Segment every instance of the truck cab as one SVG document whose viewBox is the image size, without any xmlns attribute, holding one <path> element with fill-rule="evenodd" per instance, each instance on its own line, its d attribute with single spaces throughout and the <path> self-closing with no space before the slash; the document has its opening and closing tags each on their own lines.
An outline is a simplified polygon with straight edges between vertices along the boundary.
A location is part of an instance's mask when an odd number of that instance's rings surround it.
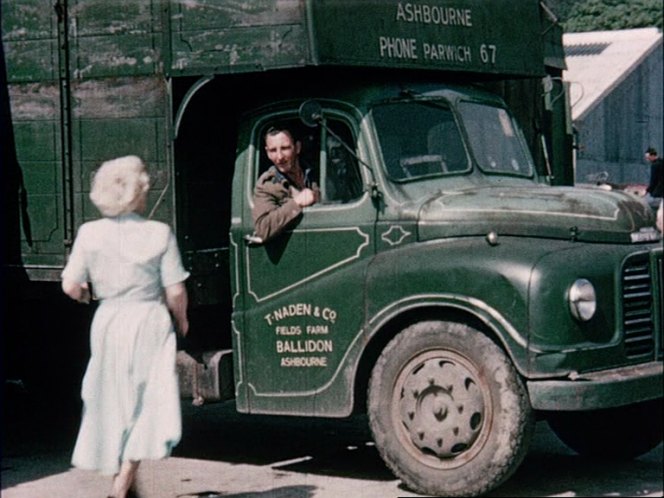
<svg viewBox="0 0 664 498">
<path fill-rule="evenodd" d="M 569 287 L 594 272 L 596 249 L 616 251 L 611 267 L 638 248 L 648 253 L 658 239 L 651 213 L 640 201 L 626 194 L 550 186 L 538 174 L 519 127 L 502 101 L 483 91 L 418 84 L 376 85 L 365 84 L 362 91 L 318 93 L 315 126 L 303 124 L 300 115 L 312 101 L 297 100 L 275 103 L 248 114 L 241 130 L 232 192 L 231 257 L 236 348 L 244 352 L 241 390 L 247 411 L 274 411 L 274 403 L 290 399 L 288 411 L 305 414 L 348 415 L 353 411 L 353 383 L 341 374 L 356 347 L 358 355 L 380 329 L 374 318 L 406 300 L 413 310 L 423 305 L 416 302 L 441 299 L 439 306 L 493 324 L 495 337 L 527 376 L 568 376 L 572 371 L 546 365 L 541 357 L 552 357 L 557 344 L 586 345 L 590 328 L 604 351 L 614 336 L 615 323 L 606 316 L 618 295 L 602 286 L 607 302 L 573 304 L 568 301 Z M 306 209 L 298 224 L 264 245 L 251 238 L 254 228 L 251 214 L 255 181 L 267 166 L 263 143 L 264 131 L 275 122 L 290 124 L 303 144 L 303 161 L 319 172 L 322 201 Z M 570 312 L 571 306 L 600 306 L 601 315 L 575 319 Z M 554 310 L 565 333 L 547 325 Z M 286 375 L 292 394 L 280 392 L 285 380 Z M 576 265 L 566 260 L 573 253 Z M 298 390 L 313 394 L 303 398 Z"/>
<path fill-rule="evenodd" d="M 385 83 L 379 74 L 347 75 L 342 83 L 322 84 L 301 94 L 297 84 L 240 115 L 233 181 L 221 195 L 231 196 L 229 259 L 234 393 L 237 409 L 244 413 L 340 417 L 367 410 L 379 451 L 392 470 L 415 489 L 433 494 L 481 493 L 498 485 L 525 454 L 534 420 L 545 417 L 565 442 L 582 453 L 638 455 L 658 444 L 662 434 L 643 437 L 626 428 L 625 437 L 606 442 L 606 419 L 616 419 L 631 427 L 653 424 L 661 412 L 662 338 L 660 330 L 662 237 L 654 228 L 653 212 L 641 200 L 626 193 L 552 185 L 549 176 L 539 173 L 521 128 L 503 99 L 477 86 L 449 84 L 434 77 Z M 255 182 L 270 165 L 265 152 L 264 134 L 275 122 L 290 128 L 302 144 L 301 160 L 318 173 L 322 197 L 280 235 L 265 242 L 255 237 L 252 213 Z M 506 451 L 496 473 L 486 473 L 487 458 Z M 508 452 L 503 446 L 504 437 L 514 442 Z"/>
</svg>

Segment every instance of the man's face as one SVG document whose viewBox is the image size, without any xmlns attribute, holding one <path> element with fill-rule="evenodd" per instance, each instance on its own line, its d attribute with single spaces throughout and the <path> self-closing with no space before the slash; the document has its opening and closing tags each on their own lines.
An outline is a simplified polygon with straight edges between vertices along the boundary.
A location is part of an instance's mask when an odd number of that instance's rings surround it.
<svg viewBox="0 0 664 498">
<path fill-rule="evenodd" d="M 645 153 L 645 157 L 646 161 L 651 162 L 656 161 L 654 160 L 658 157 L 655 154 Z"/>
<path fill-rule="evenodd" d="M 268 157 L 281 173 L 288 174 L 294 171 L 298 166 L 298 158 L 300 151 L 302 145 L 298 142 L 293 142 L 292 138 L 288 133 L 280 132 L 274 135 L 268 135 L 266 138 L 266 144 L 265 149 Z"/>
</svg>

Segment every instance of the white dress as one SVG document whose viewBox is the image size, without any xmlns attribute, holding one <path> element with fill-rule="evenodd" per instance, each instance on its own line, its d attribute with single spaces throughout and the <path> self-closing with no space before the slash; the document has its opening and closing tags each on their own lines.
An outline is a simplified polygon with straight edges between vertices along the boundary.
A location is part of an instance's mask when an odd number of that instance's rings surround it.
<svg viewBox="0 0 664 498">
<path fill-rule="evenodd" d="M 100 300 L 90 330 L 91 357 L 82 383 L 83 416 L 72 459 L 73 466 L 109 474 L 117 474 L 121 462 L 128 460 L 158 459 L 168 456 L 181 437 L 181 417 L 176 362 L 176 339 L 170 314 L 164 302 L 164 287 L 183 281 L 190 275 L 184 270 L 173 232 L 166 224 L 147 220 L 135 213 L 86 223 L 80 227 L 69 260 L 61 276 L 80 283 L 91 282 L 95 297 Z"/>
</svg>

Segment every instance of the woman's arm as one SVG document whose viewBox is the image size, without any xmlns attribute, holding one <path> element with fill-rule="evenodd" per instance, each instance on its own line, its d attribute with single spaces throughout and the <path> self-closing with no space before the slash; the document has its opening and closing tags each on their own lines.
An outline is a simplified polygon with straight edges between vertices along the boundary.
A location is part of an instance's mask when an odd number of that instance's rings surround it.
<svg viewBox="0 0 664 498">
<path fill-rule="evenodd" d="M 70 279 L 64 278 L 62 282 L 62 288 L 65 294 L 66 294 L 71 298 L 81 303 L 89 304 L 90 300 L 90 293 L 89 288 L 87 283 L 80 283 Z"/>
<path fill-rule="evenodd" d="M 177 331 L 183 337 L 187 335 L 189 328 L 189 324 L 187 315 L 188 297 L 186 288 L 183 282 L 181 282 L 165 287 L 166 303 L 174 318 Z"/>
</svg>

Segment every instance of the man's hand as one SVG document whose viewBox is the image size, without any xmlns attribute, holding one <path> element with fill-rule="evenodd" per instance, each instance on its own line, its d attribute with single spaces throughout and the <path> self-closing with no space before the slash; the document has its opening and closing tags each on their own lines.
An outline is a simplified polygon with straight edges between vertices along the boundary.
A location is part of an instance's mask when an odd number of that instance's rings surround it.
<svg viewBox="0 0 664 498">
<path fill-rule="evenodd" d="M 307 188 L 300 191 L 296 191 L 293 196 L 293 198 L 297 204 L 301 207 L 305 207 L 314 204 L 316 200 L 314 190 Z"/>
</svg>

